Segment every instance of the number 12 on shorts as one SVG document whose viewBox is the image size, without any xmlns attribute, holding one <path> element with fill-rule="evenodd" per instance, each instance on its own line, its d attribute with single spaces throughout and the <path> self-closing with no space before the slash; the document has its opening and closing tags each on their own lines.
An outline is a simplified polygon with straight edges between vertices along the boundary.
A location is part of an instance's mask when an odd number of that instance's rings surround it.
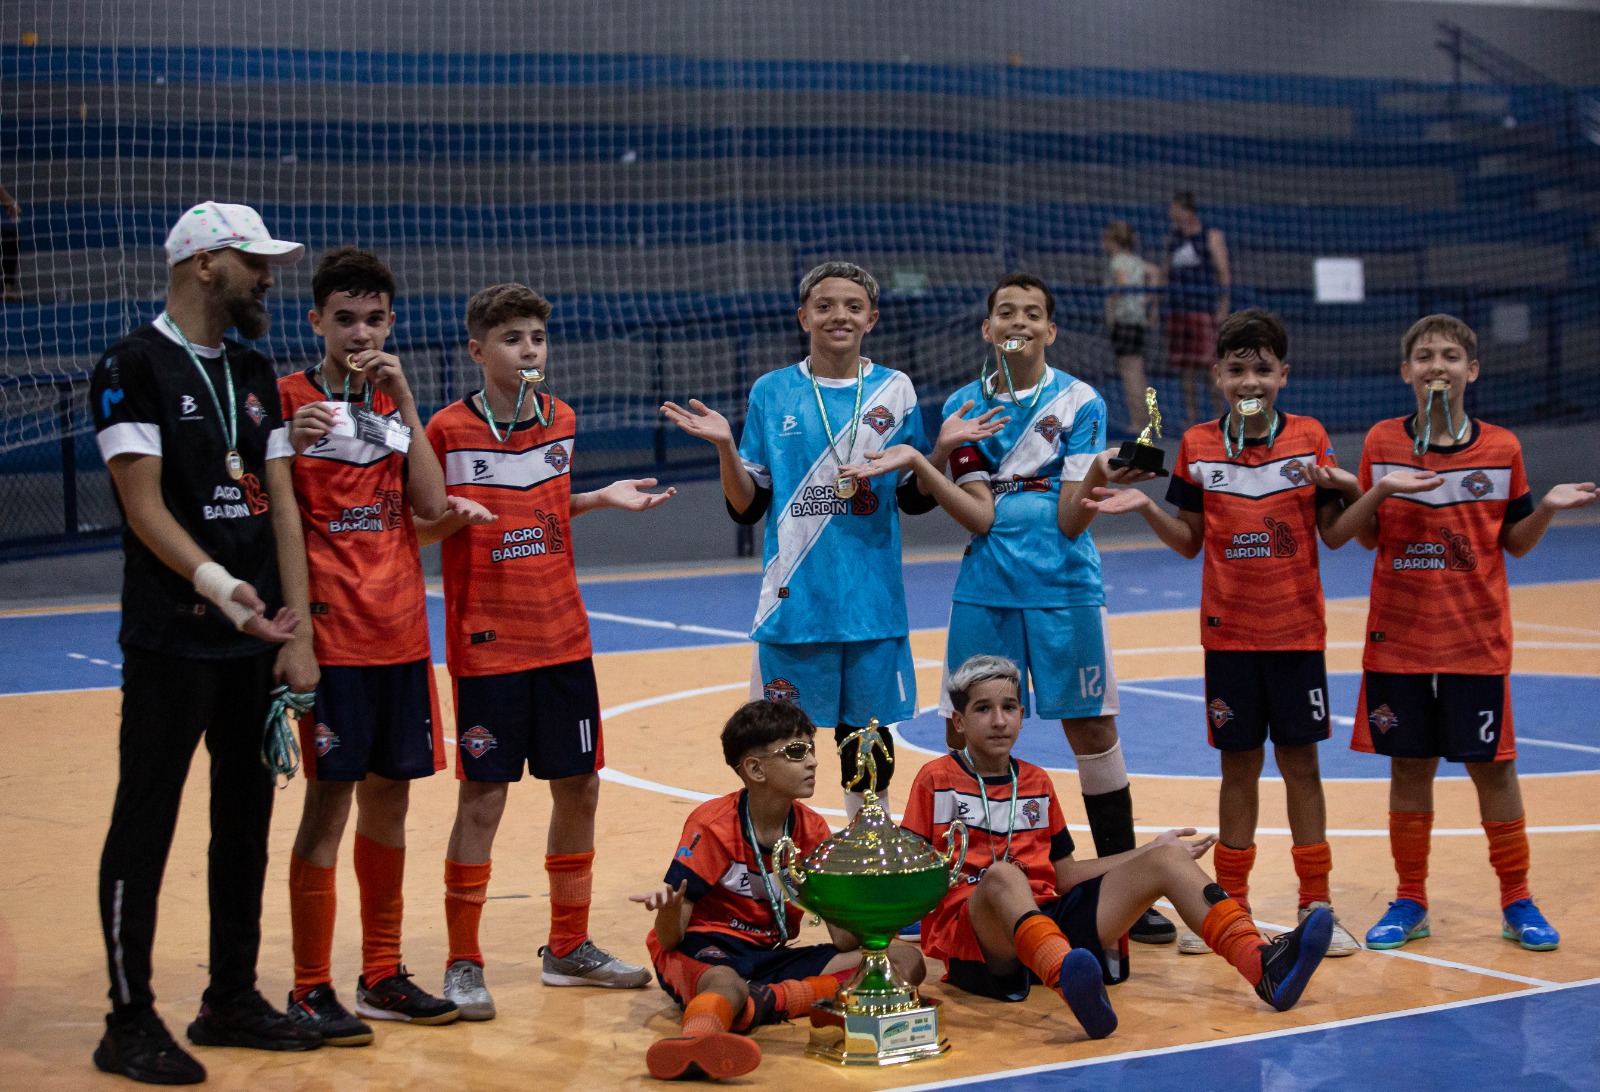
<svg viewBox="0 0 1600 1092">
<path fill-rule="evenodd" d="M 1101 667 L 1096 665 L 1079 668 L 1078 672 L 1080 687 L 1080 696 L 1086 698 L 1103 696 L 1102 674 Z"/>
</svg>

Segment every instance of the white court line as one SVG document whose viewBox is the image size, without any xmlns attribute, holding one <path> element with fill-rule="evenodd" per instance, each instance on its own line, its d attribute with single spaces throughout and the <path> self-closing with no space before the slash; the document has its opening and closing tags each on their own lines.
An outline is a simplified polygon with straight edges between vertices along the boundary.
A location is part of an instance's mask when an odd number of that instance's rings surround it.
<svg viewBox="0 0 1600 1092">
<path fill-rule="evenodd" d="M 750 639 L 748 632 L 738 631 L 680 623 L 590 610 L 586 612 L 589 618 L 644 627 L 733 638 L 741 641 Z"/>
<path fill-rule="evenodd" d="M 1130 1061 L 1138 1059 L 1193 1052 L 1389 1021 L 1407 1017 L 1449 1011 L 1525 997 L 1529 997 L 1600 985 L 1600 977 L 1568 983 L 1562 983 L 1391 1012 L 1324 1022 L 1297 1027 L 1207 1041 L 1045 1064 L 996 1073 L 977 1075 L 902 1087 L 898 1092 L 930 1092 L 935 1089 L 958 1088 L 980 1083 L 1021 1078 L 1033 1075 Z"/>
</svg>

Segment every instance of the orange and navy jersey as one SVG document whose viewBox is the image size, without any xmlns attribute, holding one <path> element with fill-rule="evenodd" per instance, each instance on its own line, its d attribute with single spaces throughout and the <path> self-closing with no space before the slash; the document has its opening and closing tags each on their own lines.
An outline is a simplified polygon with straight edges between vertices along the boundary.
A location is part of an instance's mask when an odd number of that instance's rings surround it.
<svg viewBox="0 0 1600 1092">
<path fill-rule="evenodd" d="M 1202 645 L 1208 650 L 1323 650 L 1326 632 L 1323 593 L 1319 575 L 1317 507 L 1338 498 L 1338 493 L 1315 488 L 1306 469 L 1309 465 L 1337 466 L 1329 438 L 1320 423 L 1309 417 L 1280 413 L 1280 431 L 1270 447 L 1264 439 L 1247 441 L 1238 456 L 1228 457 L 1222 422 L 1212 420 L 1192 427 L 1184 433 L 1167 498 L 1181 510 L 1202 513 L 1204 529 L 1201 616 Z"/>
<path fill-rule="evenodd" d="M 1359 474 L 1363 490 L 1395 470 L 1431 470 L 1441 475 L 1445 484 L 1431 491 L 1387 497 L 1376 511 L 1378 535 L 1363 663 L 1365 670 L 1399 674 L 1507 674 L 1511 668 L 1512 632 L 1506 571 L 1500 537 L 1503 527 L 1530 515 L 1533 509 L 1519 442 L 1509 430 L 1473 419 L 1469 441 L 1456 447 L 1414 453 L 1413 419 L 1409 416 L 1378 422 L 1366 437 Z"/>
<path fill-rule="evenodd" d="M 570 474 L 574 448 L 575 416 L 568 404 L 541 393 L 550 425 L 531 419 L 517 424 L 506 441 L 499 441 L 470 396 L 437 412 L 426 429 L 444 470 L 447 492 L 477 501 L 499 517 L 494 523 L 463 528 L 442 542 L 448 668 L 454 677 L 505 674 L 588 658 L 592 653 L 588 620 L 576 579 L 572 550 Z"/>
<path fill-rule="evenodd" d="M 702 803 L 689 815 L 664 882 L 675 888 L 687 881 L 686 898 L 693 903 L 687 931 L 723 933 L 752 943 L 776 946 L 781 939 L 769 895 L 760 870 L 764 865 L 776 883 L 782 883 L 768 854 L 759 854 L 746 836 L 748 809 L 747 792 L 742 790 Z M 793 802 L 785 830 L 803 857 L 832 834 L 825 820 L 804 803 Z M 784 905 L 789 938 L 799 934 L 802 911 L 790 901 Z"/>
<path fill-rule="evenodd" d="M 410 663 L 430 656 L 424 580 L 412 514 L 406 498 L 406 455 L 352 436 L 326 435 L 292 460 L 292 478 L 306 545 L 315 654 L 320 664 L 331 666 L 373 666 Z M 282 377 L 277 383 L 286 421 L 303 405 L 331 400 L 314 377 L 314 368 Z M 398 418 L 394 404 L 387 396 L 374 390 L 373 412 Z"/>
<path fill-rule="evenodd" d="M 1014 809 L 1010 776 L 984 777 L 982 786 L 959 755 L 947 755 L 923 766 L 913 783 L 901 826 L 927 839 L 944 852 L 952 819 L 959 818 L 967 825 L 969 847 L 958 881 L 922 923 L 922 949 L 934 959 L 984 959 L 969 925 L 962 923 L 960 911 L 989 865 L 1006 856 L 1026 873 L 1036 902 L 1043 904 L 1057 896 L 1055 862 L 1070 856 L 1075 848 L 1050 778 L 1042 768 L 1012 758 L 1017 780 Z M 1011 833 L 1009 852 L 1006 845 L 1008 829 Z"/>
</svg>

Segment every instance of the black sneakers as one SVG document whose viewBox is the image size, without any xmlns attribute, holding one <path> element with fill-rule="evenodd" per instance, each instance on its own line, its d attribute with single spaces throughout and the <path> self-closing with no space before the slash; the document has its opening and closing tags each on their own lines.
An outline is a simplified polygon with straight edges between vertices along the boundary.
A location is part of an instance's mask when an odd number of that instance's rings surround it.
<svg viewBox="0 0 1600 1092">
<path fill-rule="evenodd" d="M 316 1028 L 294 1020 L 272 1008 L 259 992 L 252 990 L 222 1002 L 202 998 L 202 1007 L 196 1019 L 188 1026 L 187 1035 L 191 1042 L 204 1046 L 226 1046 L 278 1051 L 307 1051 L 321 1047 L 324 1037 Z"/>
<path fill-rule="evenodd" d="M 159 1017 L 152 1011 L 146 1011 L 125 1021 L 117 1021 L 113 1015 L 106 1016 L 107 1030 L 93 1054 L 94 1065 L 104 1072 L 122 1075 L 139 1082 L 166 1085 L 198 1084 L 206 1080 L 206 1071 L 200 1063 L 176 1043 Z"/>
<path fill-rule="evenodd" d="M 339 1001 L 331 984 L 316 985 L 308 994 L 297 1000 L 290 992 L 286 1006 L 286 1015 L 293 1022 L 316 1030 L 321 1033 L 324 1045 L 341 1047 L 365 1045 L 373 1042 L 374 1034 L 372 1028 L 347 1011 Z"/>
<path fill-rule="evenodd" d="M 356 1013 L 369 1019 L 394 1020 L 424 1025 L 440 1025 L 454 1022 L 462 1015 L 456 1004 L 429 994 L 414 983 L 410 974 L 401 965 L 397 974 L 389 976 L 370 986 L 366 982 L 364 977 L 359 977 L 356 998 Z"/>
<path fill-rule="evenodd" d="M 1315 970 L 1326 954 L 1331 941 L 1334 917 L 1327 907 L 1317 907 L 1311 911 L 1294 930 L 1279 936 L 1261 947 L 1262 975 L 1255 988 L 1258 996 L 1279 1011 L 1286 1011 L 1296 1004 Z"/>
<path fill-rule="evenodd" d="M 1129 938 L 1134 941 L 1147 944 L 1166 944 L 1174 942 L 1177 938 L 1176 926 L 1153 907 L 1145 911 L 1129 930 Z"/>
</svg>

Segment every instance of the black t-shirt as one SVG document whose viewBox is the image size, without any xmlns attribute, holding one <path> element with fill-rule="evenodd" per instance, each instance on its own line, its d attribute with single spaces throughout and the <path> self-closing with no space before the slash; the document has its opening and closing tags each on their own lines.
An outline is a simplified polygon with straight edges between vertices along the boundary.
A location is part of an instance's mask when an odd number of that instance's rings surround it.
<svg viewBox="0 0 1600 1092">
<path fill-rule="evenodd" d="M 271 435 L 283 425 L 275 374 L 267 358 L 246 346 L 226 340 L 223 348 L 234 384 L 238 419 L 237 448 L 246 473 L 235 482 L 226 469 L 228 448 L 215 402 L 186 350 L 151 324 L 143 325 L 107 350 L 95 367 L 89 389 L 101 455 L 108 462 L 119 453 L 161 456 L 161 489 L 168 511 L 210 557 L 256 589 L 271 616 L 283 605 L 264 472 Z M 208 660 L 257 655 L 273 646 L 237 630 L 215 606 L 197 594 L 191 583 L 167 567 L 129 528 L 124 519 L 125 568 L 120 639 L 123 645 L 170 655 Z M 197 350 L 225 415 L 229 402 L 221 357 Z M 285 434 L 273 441 L 275 456 L 290 455 Z"/>
</svg>

